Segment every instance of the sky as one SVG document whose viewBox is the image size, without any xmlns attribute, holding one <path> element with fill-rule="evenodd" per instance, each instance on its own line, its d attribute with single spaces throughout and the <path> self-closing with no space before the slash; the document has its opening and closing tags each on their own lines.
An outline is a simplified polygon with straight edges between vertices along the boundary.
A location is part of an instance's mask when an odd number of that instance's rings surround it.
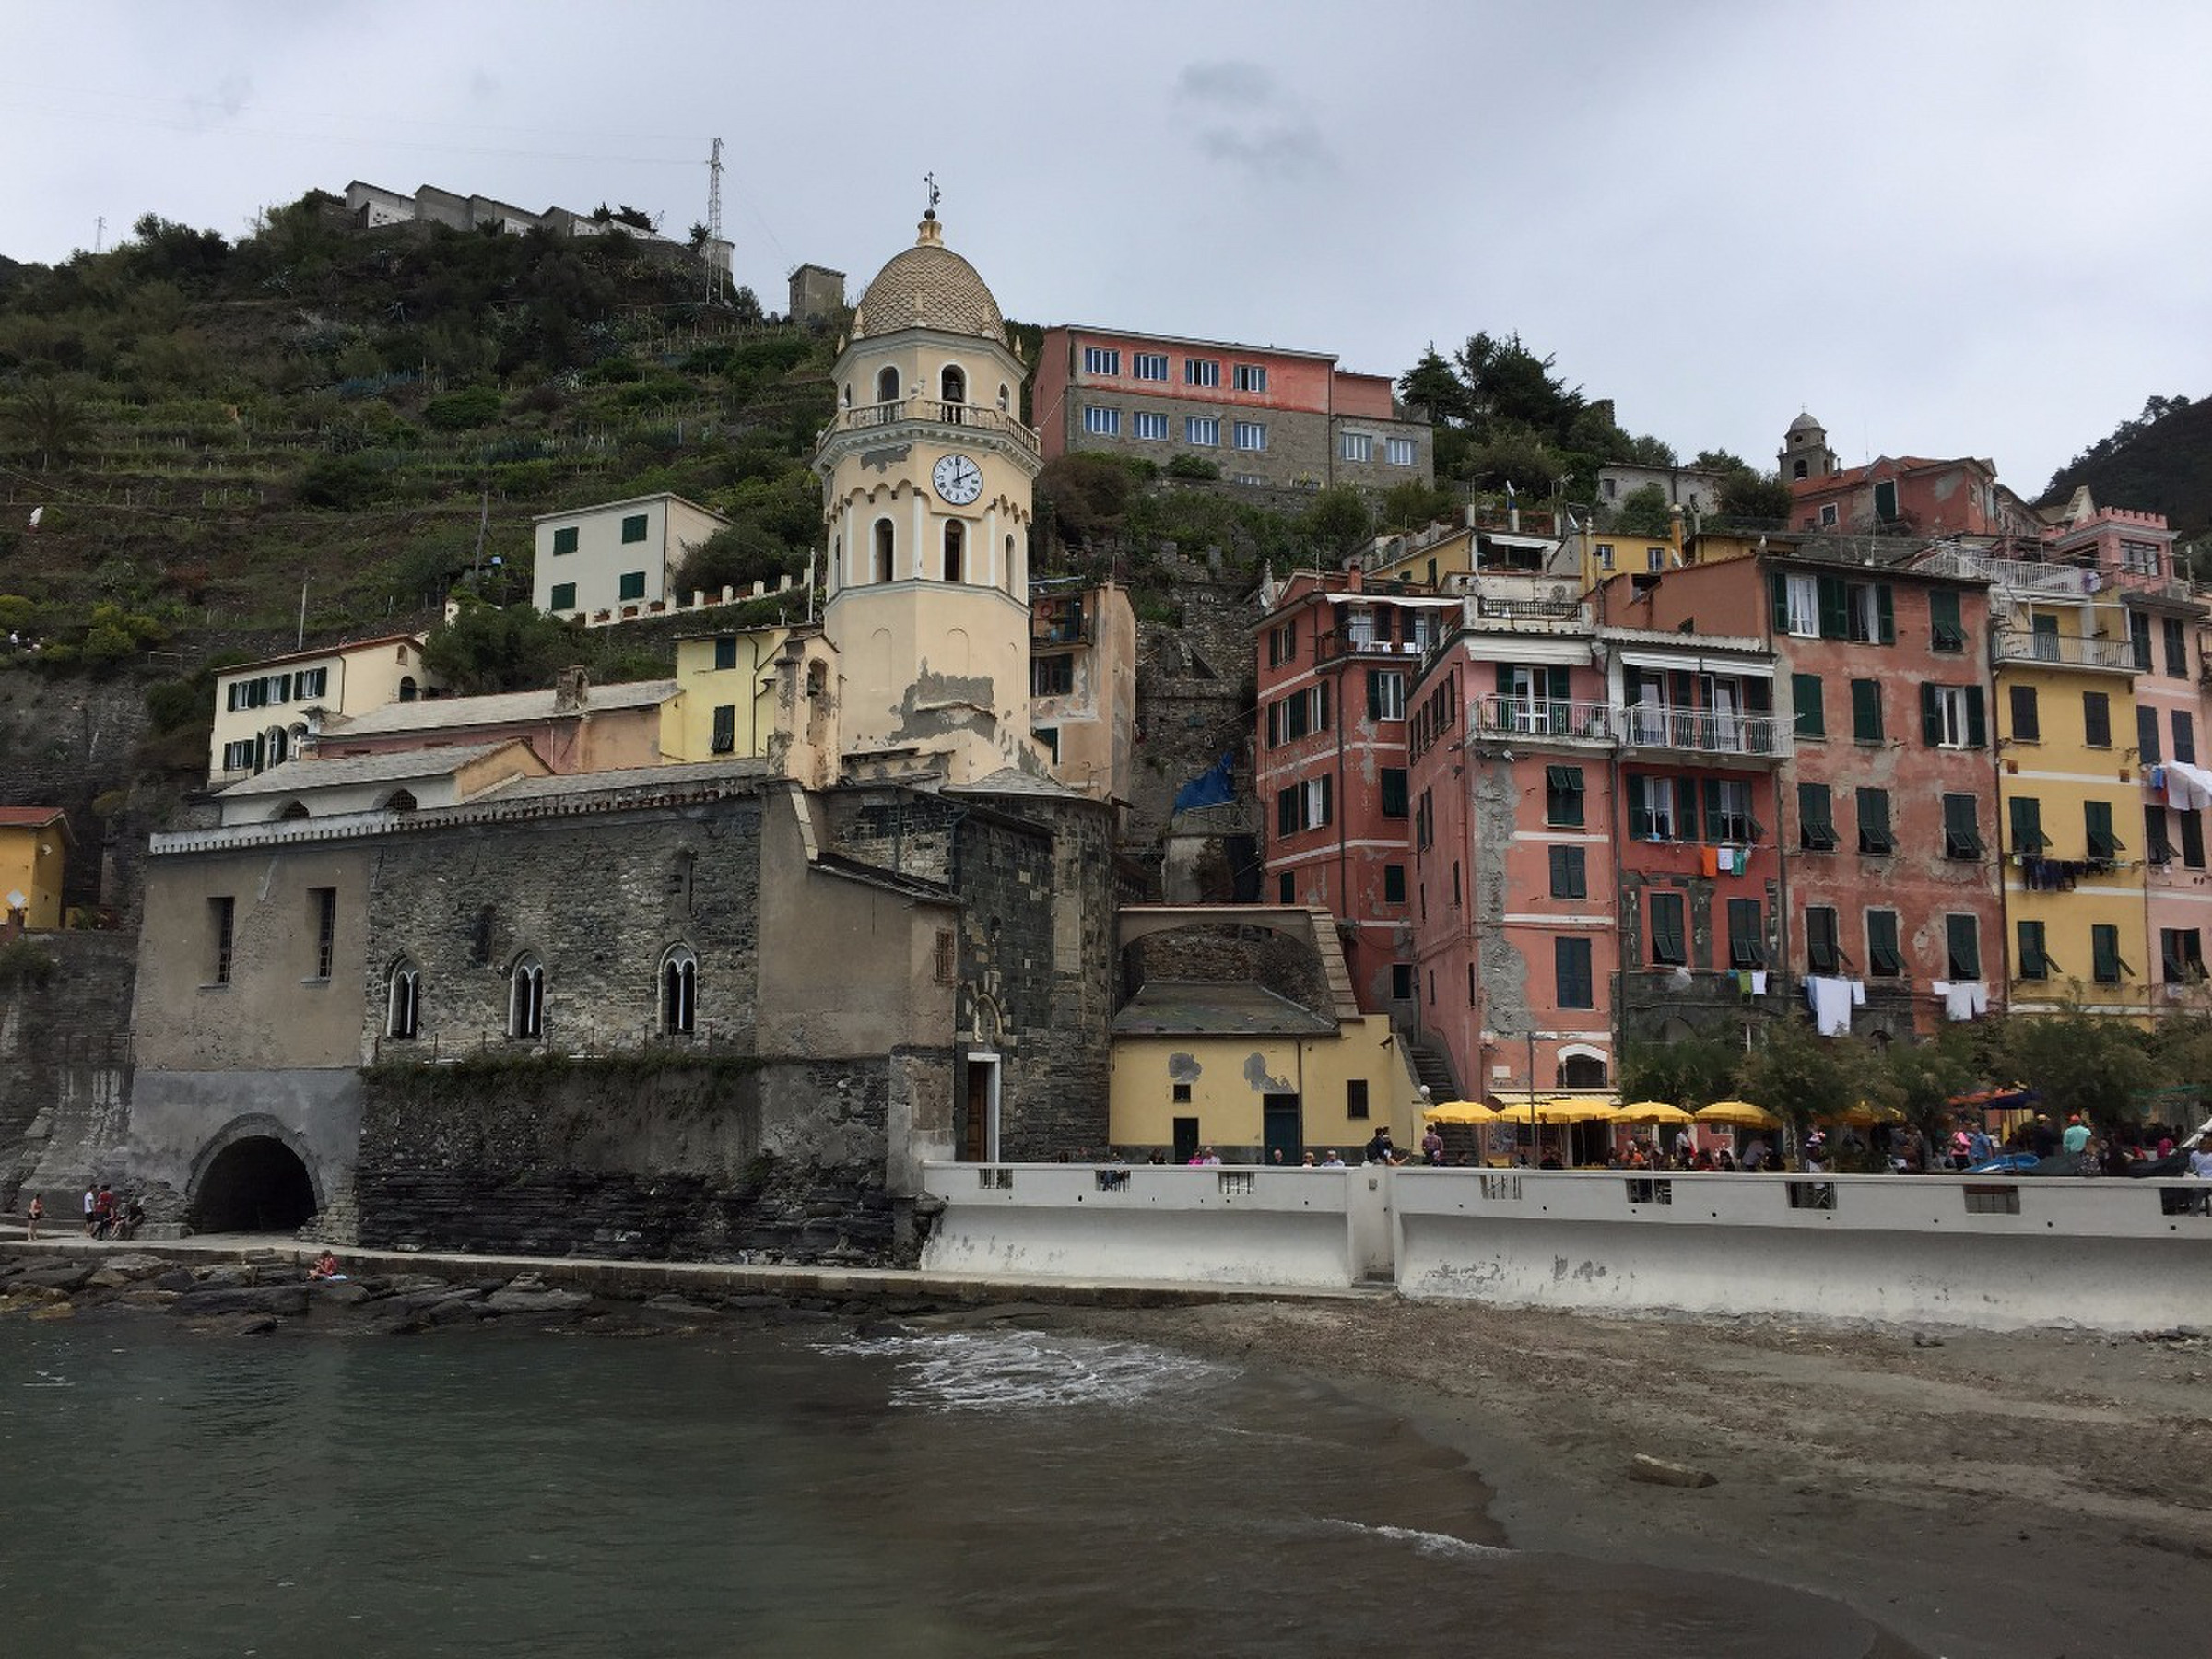
<svg viewBox="0 0 2212 1659">
<path fill-rule="evenodd" d="M 1431 341 L 1448 355 L 1474 333 L 1515 334 L 1633 430 L 1771 465 L 1789 420 L 1809 408 L 1848 465 L 1880 454 L 1986 455 L 2025 493 L 2155 394 L 2212 395 L 2212 9 L 2193 0 L 1794 5 L 1706 0 L 1394 1 L 1117 0 L 1115 4 L 494 0 L 0 1 L 0 255 L 49 263 L 122 234 L 143 213 L 241 236 L 258 209 L 359 179 L 406 192 L 423 182 L 535 208 L 634 204 L 678 235 L 705 217 L 711 141 L 724 140 L 724 215 L 739 279 L 780 310 L 790 267 L 809 261 L 846 271 L 849 294 L 910 240 L 934 171 L 948 244 L 972 260 L 1010 316 L 1329 351 L 1351 370 L 1402 373 Z"/>
</svg>

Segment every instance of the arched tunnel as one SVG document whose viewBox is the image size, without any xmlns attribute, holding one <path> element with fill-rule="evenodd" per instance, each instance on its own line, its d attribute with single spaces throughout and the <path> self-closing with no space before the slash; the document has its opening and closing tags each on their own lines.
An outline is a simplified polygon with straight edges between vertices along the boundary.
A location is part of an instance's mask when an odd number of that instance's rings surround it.
<svg viewBox="0 0 2212 1659">
<path fill-rule="evenodd" d="M 201 1177 L 187 1217 L 195 1232 L 295 1232 L 316 1214 L 317 1203 L 311 1177 L 300 1159 L 283 1143 L 270 1136 L 245 1136 L 218 1152 Z"/>
</svg>

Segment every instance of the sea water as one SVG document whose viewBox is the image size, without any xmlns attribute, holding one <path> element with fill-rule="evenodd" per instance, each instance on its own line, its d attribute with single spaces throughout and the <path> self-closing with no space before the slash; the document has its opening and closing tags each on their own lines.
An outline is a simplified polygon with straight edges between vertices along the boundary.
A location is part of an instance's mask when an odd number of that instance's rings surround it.
<svg viewBox="0 0 2212 1659">
<path fill-rule="evenodd" d="M 539 1331 L 211 1338 L 144 1316 L 0 1327 L 0 1651 L 28 1655 L 658 1655 L 1396 1654 L 1798 1656 L 1864 1653 L 1873 1632 L 1834 1604 L 1745 1582 L 1519 1553 L 1490 1521 L 1478 1474 L 1399 1420 L 1312 1383 L 1158 1349 L 998 1326 L 860 1338 L 826 1326 L 619 1338 Z"/>
</svg>

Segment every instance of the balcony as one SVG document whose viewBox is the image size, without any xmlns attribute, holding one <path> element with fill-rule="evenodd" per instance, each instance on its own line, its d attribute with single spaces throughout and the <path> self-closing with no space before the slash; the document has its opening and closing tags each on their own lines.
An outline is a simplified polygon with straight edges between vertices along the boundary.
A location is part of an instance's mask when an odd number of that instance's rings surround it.
<svg viewBox="0 0 2212 1659">
<path fill-rule="evenodd" d="M 1677 708 L 1650 703 L 1639 703 L 1617 710 L 1623 747 L 1640 749 L 1672 749 L 1694 754 L 1769 758 L 1778 756 L 1776 720 L 1770 714 Z"/>
<path fill-rule="evenodd" d="M 2132 674 L 2139 671 L 2129 640 L 2040 633 L 2000 628 L 1994 637 L 1994 660 L 1998 663 L 2041 664 Z"/>
<path fill-rule="evenodd" d="M 1616 712 L 1610 705 L 1599 702 L 1495 695 L 1477 700 L 1472 712 L 1477 735 L 1500 738 L 1549 739 L 1611 744 L 1617 730 Z"/>
<path fill-rule="evenodd" d="M 1041 449 L 1036 432 L 1009 413 L 992 406 L 916 396 L 842 408 L 837 412 L 831 429 L 840 431 L 884 429 L 908 422 L 959 426 L 981 431 L 1005 434 L 1034 453 Z"/>
<path fill-rule="evenodd" d="M 1064 601 L 1040 602 L 1033 606 L 1031 623 L 1032 645 L 1040 647 L 1094 643 L 1096 639 L 1096 614 L 1080 604 Z"/>
<path fill-rule="evenodd" d="M 1320 635 L 1317 641 L 1317 656 L 1323 660 L 1343 657 L 1414 659 L 1421 655 L 1424 646 L 1420 639 L 1400 640 L 1375 637 L 1363 629 L 1332 629 Z"/>
</svg>

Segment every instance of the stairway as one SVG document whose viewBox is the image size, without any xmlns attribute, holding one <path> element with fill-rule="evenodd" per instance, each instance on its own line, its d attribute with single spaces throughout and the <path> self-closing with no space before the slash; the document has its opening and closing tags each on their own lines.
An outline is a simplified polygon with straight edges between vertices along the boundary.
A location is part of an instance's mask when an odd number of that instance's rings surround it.
<svg viewBox="0 0 2212 1659">
<path fill-rule="evenodd" d="M 1418 1079 L 1429 1091 L 1432 1100 L 1439 1102 L 1462 1099 L 1448 1053 L 1430 1038 L 1419 1034 L 1401 1033 L 1400 1040 Z"/>
</svg>

